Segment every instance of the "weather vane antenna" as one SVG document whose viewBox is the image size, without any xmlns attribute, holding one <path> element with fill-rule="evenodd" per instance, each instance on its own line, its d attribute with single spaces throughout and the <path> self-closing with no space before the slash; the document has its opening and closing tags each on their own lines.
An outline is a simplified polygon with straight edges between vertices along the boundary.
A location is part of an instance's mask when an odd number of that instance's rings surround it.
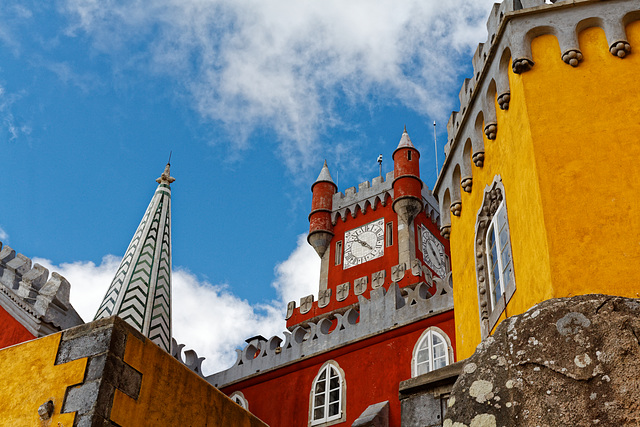
<svg viewBox="0 0 640 427">
<path fill-rule="evenodd" d="M 172 154 L 172 149 L 170 152 L 169 158 L 167 164 L 170 164 L 170 162 Z"/>
<path fill-rule="evenodd" d="M 439 172 L 438 167 L 439 165 L 438 160 L 438 156 L 437 154 L 438 150 L 437 146 L 436 127 L 436 122 L 435 119 L 433 123 L 434 135 L 435 157 L 436 167 L 436 179 L 437 179 Z"/>
<path fill-rule="evenodd" d="M 382 164 L 383 158 L 382 154 L 380 154 L 377 159 L 377 161 L 379 164 L 379 172 L 381 178 L 382 176 Z"/>
</svg>

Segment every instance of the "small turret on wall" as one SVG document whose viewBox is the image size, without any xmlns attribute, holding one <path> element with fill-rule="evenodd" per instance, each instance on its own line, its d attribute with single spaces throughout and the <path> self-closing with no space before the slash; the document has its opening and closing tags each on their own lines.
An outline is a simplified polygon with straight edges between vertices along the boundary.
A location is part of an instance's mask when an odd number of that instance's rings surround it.
<svg viewBox="0 0 640 427">
<path fill-rule="evenodd" d="M 393 211 L 398 215 L 398 239 L 399 263 L 408 267 L 415 258 L 415 240 L 413 231 L 413 221 L 418 213 L 423 210 L 422 193 L 423 182 L 420 178 L 419 165 L 420 154 L 411 141 L 405 127 L 399 144 L 392 156 L 394 163 L 394 173 L 393 190 L 395 198 L 392 205 Z"/>
</svg>

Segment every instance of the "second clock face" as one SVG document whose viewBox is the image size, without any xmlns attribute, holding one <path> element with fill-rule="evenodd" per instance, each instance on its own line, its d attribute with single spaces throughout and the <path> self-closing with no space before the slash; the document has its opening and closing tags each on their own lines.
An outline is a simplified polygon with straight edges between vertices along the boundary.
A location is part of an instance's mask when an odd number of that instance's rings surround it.
<svg viewBox="0 0 640 427">
<path fill-rule="evenodd" d="M 384 254 L 384 217 L 377 220 L 346 232 L 345 236 L 344 257 L 343 268 L 346 269 L 380 257 Z"/>
<path fill-rule="evenodd" d="M 421 225 L 422 241 L 422 250 L 425 262 L 433 271 L 437 273 L 439 277 L 444 277 L 446 270 L 446 256 L 444 246 L 431 234 L 427 228 Z"/>
</svg>

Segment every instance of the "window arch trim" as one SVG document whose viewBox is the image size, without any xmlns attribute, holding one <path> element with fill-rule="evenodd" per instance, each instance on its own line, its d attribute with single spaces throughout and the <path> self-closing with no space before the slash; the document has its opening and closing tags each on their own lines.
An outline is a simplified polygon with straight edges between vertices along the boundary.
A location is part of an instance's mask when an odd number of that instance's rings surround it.
<svg viewBox="0 0 640 427">
<path fill-rule="evenodd" d="M 235 391 L 228 397 L 231 399 L 240 406 L 246 410 L 249 411 L 249 407 L 247 399 L 245 397 L 241 391 Z"/>
<path fill-rule="evenodd" d="M 346 379 L 344 371 L 340 367 L 337 362 L 333 360 L 329 360 L 321 366 L 312 383 L 310 392 L 308 426 L 330 426 L 336 424 L 341 423 L 346 421 Z M 321 408 L 314 405 L 316 394 L 316 384 L 321 381 L 325 381 L 324 402 L 324 414 L 323 418 L 314 419 L 314 410 Z M 332 369 L 337 374 L 339 383 L 339 388 L 333 390 L 330 385 Z M 329 406 L 334 402 L 338 402 L 338 414 L 334 415 L 329 415 Z M 330 399 L 330 391 L 339 391 L 339 396 L 337 401 Z M 326 373 L 324 379 L 320 380 L 324 371 Z"/>
<path fill-rule="evenodd" d="M 453 348 L 449 336 L 444 331 L 437 327 L 432 326 L 423 331 L 416 343 L 413 350 L 411 364 L 411 373 L 412 377 L 416 377 L 421 374 L 418 373 L 418 353 L 422 344 L 425 340 L 430 338 L 429 335 L 437 334 L 443 340 L 446 347 L 445 353 L 446 357 L 445 362 L 445 366 L 452 364 L 454 359 L 453 354 Z M 428 372 L 434 371 L 433 366 L 432 347 L 430 347 L 430 363 L 430 369 Z"/>
<path fill-rule="evenodd" d="M 488 336 L 496 324 L 500 316 L 505 310 L 516 289 L 514 262 L 513 258 L 507 206 L 504 186 L 500 175 L 496 175 L 491 185 L 485 187 L 482 205 L 479 210 L 477 215 L 474 240 L 475 246 L 476 277 L 477 281 L 481 335 L 482 339 Z M 487 242 L 487 234 L 494 221 L 494 217 L 504 208 L 504 218 L 508 239 L 507 243 L 512 271 L 508 282 L 502 285 L 502 295 L 494 302 L 491 298 L 492 292 L 490 262 L 488 257 Z"/>
</svg>

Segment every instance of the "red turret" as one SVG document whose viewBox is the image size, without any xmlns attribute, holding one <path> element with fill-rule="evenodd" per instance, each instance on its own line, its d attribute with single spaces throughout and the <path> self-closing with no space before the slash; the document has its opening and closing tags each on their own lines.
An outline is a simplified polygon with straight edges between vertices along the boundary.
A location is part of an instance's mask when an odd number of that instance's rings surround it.
<svg viewBox="0 0 640 427">
<path fill-rule="evenodd" d="M 422 207 L 422 182 L 420 178 L 419 165 L 420 154 L 411 141 L 405 127 L 399 144 L 392 156 L 394 163 L 394 179 L 393 184 L 394 196 L 393 209 L 400 215 L 398 203 L 404 200 L 401 204 L 403 208 L 415 209 L 415 212 L 408 216 L 413 217 L 419 212 Z M 414 201 L 409 203 L 410 200 Z"/>
<path fill-rule="evenodd" d="M 309 216 L 310 227 L 309 234 L 307 239 L 310 245 L 314 247 L 319 256 L 322 258 L 334 235 L 331 217 L 333 196 L 337 189 L 336 185 L 333 181 L 329 172 L 327 164 L 325 159 L 323 167 L 317 179 L 314 183 L 311 188 L 313 194 L 312 201 L 312 210 Z"/>
</svg>

